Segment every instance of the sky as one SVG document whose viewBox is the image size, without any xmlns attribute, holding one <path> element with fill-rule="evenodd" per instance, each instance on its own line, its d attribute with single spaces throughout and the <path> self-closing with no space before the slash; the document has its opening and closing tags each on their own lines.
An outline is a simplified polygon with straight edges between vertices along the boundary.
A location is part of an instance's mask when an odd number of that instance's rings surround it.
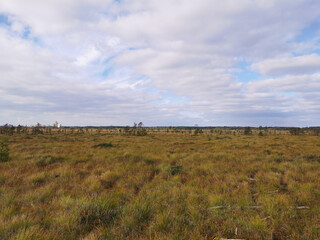
<svg viewBox="0 0 320 240">
<path fill-rule="evenodd" d="M 312 0 L 137 0 L 0 0 L 0 125 L 7 123 L 16 125 L 51 124 L 56 120 L 63 125 L 84 126 L 131 125 L 135 122 L 142 122 L 147 126 L 264 126 L 320 126 L 320 0 Z"/>
</svg>

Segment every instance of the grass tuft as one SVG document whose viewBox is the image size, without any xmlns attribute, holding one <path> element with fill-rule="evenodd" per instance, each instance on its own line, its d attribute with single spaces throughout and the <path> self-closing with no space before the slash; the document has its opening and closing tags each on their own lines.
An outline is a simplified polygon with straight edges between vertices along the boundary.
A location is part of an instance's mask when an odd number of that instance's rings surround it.
<svg viewBox="0 0 320 240">
<path fill-rule="evenodd" d="M 66 158 L 61 156 L 54 156 L 50 155 L 46 155 L 44 156 L 40 156 L 40 158 L 36 163 L 37 166 L 39 167 L 43 167 L 56 163 L 60 163 L 66 161 Z"/>
<path fill-rule="evenodd" d="M 93 148 L 108 148 L 113 147 L 113 146 L 112 142 L 108 142 L 110 143 L 101 143 L 93 146 Z"/>
<path fill-rule="evenodd" d="M 113 222 L 120 213 L 120 209 L 116 200 L 106 197 L 97 197 L 99 198 L 89 199 L 85 202 L 82 203 L 78 206 L 79 210 L 79 217 L 80 223 L 88 232 L 95 228 L 101 226 L 107 226 Z"/>
</svg>

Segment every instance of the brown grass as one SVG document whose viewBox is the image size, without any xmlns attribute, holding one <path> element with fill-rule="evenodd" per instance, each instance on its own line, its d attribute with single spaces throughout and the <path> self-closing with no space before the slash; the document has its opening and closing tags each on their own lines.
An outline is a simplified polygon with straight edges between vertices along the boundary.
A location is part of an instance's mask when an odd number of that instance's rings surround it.
<svg viewBox="0 0 320 240">
<path fill-rule="evenodd" d="M 292 136 L 285 132 L 269 132 L 260 137 L 256 131 L 251 135 L 243 135 L 238 131 L 224 131 L 218 132 L 207 130 L 196 136 L 188 130 L 180 131 L 163 129 L 150 131 L 147 136 L 132 136 L 122 135 L 118 129 L 78 132 L 77 129 L 36 135 L 26 134 L 16 134 L 5 137 L 9 140 L 10 162 L 0 162 L 0 239 L 210 239 L 230 238 L 247 239 L 320 239 L 320 138 L 315 136 Z"/>
</svg>

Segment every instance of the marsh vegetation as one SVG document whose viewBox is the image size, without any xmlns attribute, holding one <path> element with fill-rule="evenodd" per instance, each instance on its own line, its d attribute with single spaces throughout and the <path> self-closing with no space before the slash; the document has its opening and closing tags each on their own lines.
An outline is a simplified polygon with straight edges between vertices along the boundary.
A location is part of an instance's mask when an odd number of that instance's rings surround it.
<svg viewBox="0 0 320 240">
<path fill-rule="evenodd" d="M 81 130 L 77 129 L 27 130 L 0 135 L 6 138 L 7 143 L 0 146 L 11 156 L 1 155 L 0 168 L 0 239 L 177 239 L 217 239 L 226 238 L 249 239 L 320 239 L 320 138 L 311 134 L 291 134 L 289 130 L 278 130 L 252 129 L 247 135 L 241 130 L 207 129 L 166 129 L 148 129 L 146 134 L 129 134 L 131 129 L 98 129 Z"/>
</svg>

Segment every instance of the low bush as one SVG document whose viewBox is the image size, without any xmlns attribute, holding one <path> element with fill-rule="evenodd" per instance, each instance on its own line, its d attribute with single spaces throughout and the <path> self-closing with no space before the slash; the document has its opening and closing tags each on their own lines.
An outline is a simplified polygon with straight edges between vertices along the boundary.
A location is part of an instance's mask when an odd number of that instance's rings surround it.
<svg viewBox="0 0 320 240">
<path fill-rule="evenodd" d="M 110 141 L 109 143 L 101 143 L 93 146 L 93 148 L 106 148 L 113 147 L 113 145 Z"/>
<path fill-rule="evenodd" d="M 9 148 L 8 144 L 6 140 L 2 140 L 0 143 L 0 162 L 6 162 L 10 160 L 9 155 Z"/>
<path fill-rule="evenodd" d="M 252 134 L 252 130 L 251 127 L 247 126 L 249 127 L 245 127 L 244 130 L 244 135 L 248 135 Z"/>
</svg>

